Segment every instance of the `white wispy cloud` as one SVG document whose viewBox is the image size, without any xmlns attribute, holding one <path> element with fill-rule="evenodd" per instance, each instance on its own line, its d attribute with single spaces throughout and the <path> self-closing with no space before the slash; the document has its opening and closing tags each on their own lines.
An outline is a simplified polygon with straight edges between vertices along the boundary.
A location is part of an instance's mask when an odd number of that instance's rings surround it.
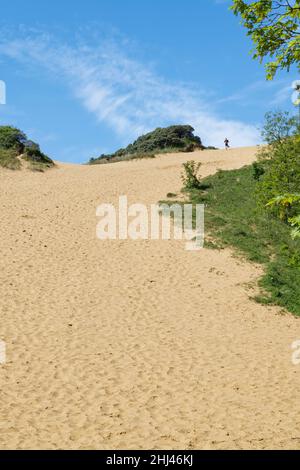
<svg viewBox="0 0 300 470">
<path fill-rule="evenodd" d="M 273 106 L 280 106 L 287 103 L 288 102 L 292 103 L 292 92 L 293 94 L 292 86 L 292 82 L 289 81 L 287 84 L 283 84 L 277 89 L 271 102 L 272 107 Z"/>
<path fill-rule="evenodd" d="M 269 107 L 283 105 L 287 106 L 291 104 L 291 99 L 289 99 L 292 94 L 292 77 L 288 77 L 286 78 L 272 81 L 260 80 L 254 82 L 237 91 L 233 94 L 222 98 L 217 101 L 218 104 L 238 102 L 240 106 L 245 106 L 256 105 L 264 103 L 265 107 Z"/>
<path fill-rule="evenodd" d="M 235 120 L 227 120 L 219 117 L 213 109 L 213 105 L 203 98 L 203 94 L 195 91 L 190 84 L 171 83 L 140 61 L 130 58 L 126 51 L 112 41 L 106 42 L 98 41 L 91 45 L 63 43 L 46 34 L 27 33 L 23 36 L 10 39 L 0 37 L 0 54 L 26 64 L 42 67 L 63 81 L 71 90 L 74 96 L 81 102 L 85 109 L 94 115 L 98 121 L 106 123 L 126 142 L 156 127 L 176 123 L 188 123 L 192 125 L 205 144 L 222 145 L 225 136 L 228 136 L 235 146 L 256 144 L 259 140 L 259 132 L 255 126 Z"/>
</svg>

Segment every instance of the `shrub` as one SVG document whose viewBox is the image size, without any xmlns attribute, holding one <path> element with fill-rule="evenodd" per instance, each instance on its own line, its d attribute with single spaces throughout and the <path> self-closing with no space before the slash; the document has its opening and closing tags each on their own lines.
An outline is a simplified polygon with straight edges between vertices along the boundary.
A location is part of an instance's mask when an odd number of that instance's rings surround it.
<svg viewBox="0 0 300 470">
<path fill-rule="evenodd" d="M 54 162 L 46 155 L 41 151 L 39 145 L 31 140 L 28 139 L 25 133 L 16 128 L 9 126 L 0 126 L 0 149 L 1 153 L 0 158 L 0 164 L 8 168 L 12 168 L 16 169 L 21 167 L 20 159 L 19 161 L 16 156 L 21 156 L 26 160 L 30 162 L 32 169 L 39 169 L 50 167 L 54 165 Z"/>
<path fill-rule="evenodd" d="M 26 147 L 25 152 L 25 158 L 30 161 L 33 162 L 43 164 L 49 167 L 53 166 L 54 164 L 52 160 L 46 155 L 42 152 L 37 144 L 32 145 L 34 146 Z"/>
<path fill-rule="evenodd" d="M 278 207 L 279 211 L 278 209 L 279 218 L 284 221 L 287 222 L 290 217 L 291 217 L 292 213 L 292 211 L 296 210 L 296 206 L 299 206 L 300 202 L 300 194 L 285 194 L 283 195 L 277 196 L 269 201 L 266 205 L 266 207 L 275 208 L 273 207 Z"/>
<path fill-rule="evenodd" d="M 258 197 L 258 201 L 271 211 L 272 215 L 278 217 L 284 222 L 292 227 L 291 236 L 294 239 L 300 236 L 299 214 L 300 208 L 300 194 L 298 193 L 300 186 L 300 143 L 299 128 L 294 117 L 290 118 L 288 113 L 269 113 L 266 118 L 266 122 L 263 134 L 269 144 L 268 148 L 264 150 L 260 157 L 261 162 L 265 165 L 266 170 L 258 184 L 256 193 Z"/>
<path fill-rule="evenodd" d="M 259 163 L 264 169 L 264 174 L 260 176 L 256 192 L 259 203 L 265 206 L 272 199 L 280 195 L 297 193 L 300 187 L 300 140 L 294 118 L 290 118 L 288 113 L 276 113 L 278 114 L 267 115 L 267 119 L 263 134 L 269 145 L 260 152 L 259 159 Z"/>
<path fill-rule="evenodd" d="M 252 166 L 253 168 L 253 178 L 257 181 L 259 181 L 261 177 L 265 172 L 265 170 L 262 164 L 257 163 L 259 162 L 254 162 Z"/>
<path fill-rule="evenodd" d="M 291 117 L 288 112 L 278 111 L 280 112 L 270 112 L 266 113 L 264 126 L 262 132 L 262 136 L 265 141 L 269 144 L 279 143 L 283 141 L 287 138 L 297 133 L 297 119 L 293 116 Z"/>
<path fill-rule="evenodd" d="M 198 176 L 198 173 L 201 166 L 201 162 L 197 163 L 196 162 L 192 160 L 187 162 L 183 164 L 184 172 L 182 175 L 183 186 L 183 190 L 188 191 L 190 191 L 196 189 L 200 189 L 201 183 L 201 182 Z"/>
<path fill-rule="evenodd" d="M 16 128 L 9 126 L 0 126 L 0 149 L 15 149 L 19 154 L 23 153 L 24 147 L 27 140 L 26 134 Z"/>
<path fill-rule="evenodd" d="M 267 205 L 267 207 L 279 207 L 279 218 L 286 223 L 289 223 L 293 227 L 291 231 L 291 235 L 292 239 L 300 238 L 300 217 L 299 213 L 300 207 L 300 194 L 285 194 L 285 195 L 274 197 Z M 298 213 L 298 215 L 294 214 Z"/>
</svg>

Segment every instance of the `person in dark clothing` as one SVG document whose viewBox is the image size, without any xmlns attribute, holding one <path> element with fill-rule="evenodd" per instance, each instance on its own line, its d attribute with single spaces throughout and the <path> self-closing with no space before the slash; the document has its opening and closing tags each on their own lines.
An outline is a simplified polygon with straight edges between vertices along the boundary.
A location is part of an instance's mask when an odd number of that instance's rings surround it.
<svg viewBox="0 0 300 470">
<path fill-rule="evenodd" d="M 225 146 L 225 148 L 227 151 L 230 147 L 228 138 L 225 138 L 224 142 Z"/>
</svg>

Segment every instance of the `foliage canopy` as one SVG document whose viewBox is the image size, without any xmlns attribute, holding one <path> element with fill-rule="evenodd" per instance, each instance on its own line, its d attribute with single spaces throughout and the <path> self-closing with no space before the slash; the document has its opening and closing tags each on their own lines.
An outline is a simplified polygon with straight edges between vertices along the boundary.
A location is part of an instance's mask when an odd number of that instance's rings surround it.
<svg viewBox="0 0 300 470">
<path fill-rule="evenodd" d="M 300 68 L 300 0 L 259 0 L 255 1 L 233 0 L 233 4 L 231 8 L 235 14 L 241 17 L 243 26 L 248 30 L 248 34 L 252 39 L 255 45 L 254 52 L 254 58 L 258 58 L 261 62 L 267 58 L 266 71 L 267 80 L 272 80 L 278 69 L 285 69 L 289 70 L 292 64 L 296 64 Z"/>
</svg>

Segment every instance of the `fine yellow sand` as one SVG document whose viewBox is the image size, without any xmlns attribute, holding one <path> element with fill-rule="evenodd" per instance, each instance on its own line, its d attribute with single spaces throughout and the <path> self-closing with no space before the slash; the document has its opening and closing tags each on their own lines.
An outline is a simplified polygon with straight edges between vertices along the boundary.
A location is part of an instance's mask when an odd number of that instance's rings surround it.
<svg viewBox="0 0 300 470">
<path fill-rule="evenodd" d="M 129 202 L 155 203 L 181 188 L 181 164 L 191 158 L 203 162 L 202 176 L 218 170 L 236 168 L 253 161 L 256 148 L 243 148 L 226 151 L 205 151 L 192 154 L 163 155 L 154 159 L 99 166 L 86 166 L 58 164 L 57 168 L 42 174 L 24 170 L 17 172 L 0 169 L 1 226 L 0 291 L 0 338 L 7 343 L 7 363 L 0 366 L 0 449 L 49 449 L 229 449 L 300 448 L 300 367 L 291 363 L 291 343 L 300 338 L 300 322 L 291 315 L 282 313 L 279 308 L 262 306 L 250 300 L 255 282 L 261 273 L 261 268 L 239 259 L 230 250 L 189 252 L 184 249 L 184 241 L 101 241 L 96 238 L 96 206 L 104 202 L 117 203 L 119 195 L 128 195 Z"/>
</svg>

